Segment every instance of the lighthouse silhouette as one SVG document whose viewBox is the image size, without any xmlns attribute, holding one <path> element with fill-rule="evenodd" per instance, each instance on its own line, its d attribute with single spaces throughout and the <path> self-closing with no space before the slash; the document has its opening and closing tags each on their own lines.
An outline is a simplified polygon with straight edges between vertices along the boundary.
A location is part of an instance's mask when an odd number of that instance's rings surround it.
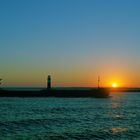
<svg viewBox="0 0 140 140">
<path fill-rule="evenodd" d="M 47 82 L 47 89 L 50 90 L 51 88 L 51 77 L 52 76 L 48 75 Z"/>
</svg>

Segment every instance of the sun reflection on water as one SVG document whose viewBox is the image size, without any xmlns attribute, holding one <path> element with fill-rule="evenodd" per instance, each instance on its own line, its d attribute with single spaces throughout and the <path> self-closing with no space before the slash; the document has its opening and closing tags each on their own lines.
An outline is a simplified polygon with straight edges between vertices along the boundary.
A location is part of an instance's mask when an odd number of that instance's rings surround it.
<svg viewBox="0 0 140 140">
<path fill-rule="evenodd" d="M 128 128 L 115 127 L 113 128 L 111 128 L 111 132 L 114 133 L 123 132 L 128 130 Z"/>
</svg>

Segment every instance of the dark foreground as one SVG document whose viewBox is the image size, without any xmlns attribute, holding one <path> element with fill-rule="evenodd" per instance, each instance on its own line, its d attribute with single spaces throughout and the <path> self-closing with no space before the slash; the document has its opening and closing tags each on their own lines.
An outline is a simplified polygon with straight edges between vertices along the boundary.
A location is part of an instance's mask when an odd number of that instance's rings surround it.
<svg viewBox="0 0 140 140">
<path fill-rule="evenodd" d="M 140 94 L 135 92 L 123 92 L 119 93 L 110 93 L 111 98 L 99 98 L 101 99 L 93 98 L 58 98 L 54 97 L 50 98 L 38 97 L 34 98 L 30 97 L 31 98 L 6 97 L 0 98 L 0 140 L 140 140 Z"/>
<path fill-rule="evenodd" d="M 109 90 L 106 88 L 96 88 L 98 89 L 93 89 L 77 90 L 73 89 L 69 90 L 59 89 L 47 89 L 38 91 L 26 90 L 2 90 L 1 88 L 0 93 L 0 97 L 89 97 L 104 98 L 109 97 Z"/>
</svg>

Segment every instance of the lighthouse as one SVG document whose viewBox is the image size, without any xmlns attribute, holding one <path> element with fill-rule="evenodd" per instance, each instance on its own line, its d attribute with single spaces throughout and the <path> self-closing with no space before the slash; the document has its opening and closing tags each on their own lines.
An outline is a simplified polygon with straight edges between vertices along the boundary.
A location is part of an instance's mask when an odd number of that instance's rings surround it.
<svg viewBox="0 0 140 140">
<path fill-rule="evenodd" d="M 48 75 L 47 82 L 47 88 L 48 90 L 51 89 L 51 77 L 52 76 Z"/>
</svg>

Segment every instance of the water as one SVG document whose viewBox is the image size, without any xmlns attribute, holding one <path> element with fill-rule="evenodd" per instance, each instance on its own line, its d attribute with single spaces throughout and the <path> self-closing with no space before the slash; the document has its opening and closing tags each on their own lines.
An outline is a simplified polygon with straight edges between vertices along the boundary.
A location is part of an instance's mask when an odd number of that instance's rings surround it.
<svg viewBox="0 0 140 140">
<path fill-rule="evenodd" d="M 98 140 L 102 139 L 107 140 L 140 140 L 140 93 L 111 93 L 111 98 L 107 99 L 85 98 L 16 98 L 4 97 L 0 98 L 0 140 L 45 140 L 60 140 L 64 139 L 71 140 Z"/>
</svg>

